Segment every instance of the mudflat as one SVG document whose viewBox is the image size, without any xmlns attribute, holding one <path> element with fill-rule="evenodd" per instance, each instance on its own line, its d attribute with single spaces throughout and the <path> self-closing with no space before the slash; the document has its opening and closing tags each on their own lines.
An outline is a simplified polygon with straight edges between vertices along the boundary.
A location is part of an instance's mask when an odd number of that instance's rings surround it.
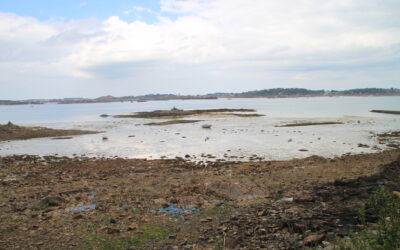
<svg viewBox="0 0 400 250">
<path fill-rule="evenodd" d="M 277 127 L 294 127 L 307 126 L 311 126 L 328 125 L 332 125 L 343 124 L 343 122 L 303 122 L 299 123 L 292 123 L 280 125 L 274 126 Z"/>
<path fill-rule="evenodd" d="M 3 125 L 0 124 L 0 141 L 13 140 L 22 140 L 35 138 L 46 137 L 62 137 L 74 135 L 92 134 L 99 133 L 95 131 L 75 130 L 66 130 L 54 129 L 42 127 L 28 127 L 20 126 L 10 123 Z"/>
<path fill-rule="evenodd" d="M 372 110 L 369 112 L 380 113 L 389 114 L 400 115 L 400 111 L 388 110 Z"/>
<path fill-rule="evenodd" d="M 157 126 L 170 125 L 179 124 L 196 123 L 201 121 L 203 120 L 168 120 L 170 121 L 156 122 L 146 123 L 143 125 L 152 126 Z"/>
<path fill-rule="evenodd" d="M 121 115 L 115 115 L 114 118 L 167 118 L 165 119 L 172 118 L 176 118 L 183 117 L 200 115 L 215 114 L 228 114 L 234 112 L 255 112 L 255 110 L 253 109 L 226 109 L 228 108 L 220 109 L 212 109 L 190 110 L 183 110 L 174 108 L 170 110 L 158 110 L 146 112 L 138 112 L 133 114 Z M 239 115 L 237 114 L 233 114 L 237 116 Z"/>
</svg>

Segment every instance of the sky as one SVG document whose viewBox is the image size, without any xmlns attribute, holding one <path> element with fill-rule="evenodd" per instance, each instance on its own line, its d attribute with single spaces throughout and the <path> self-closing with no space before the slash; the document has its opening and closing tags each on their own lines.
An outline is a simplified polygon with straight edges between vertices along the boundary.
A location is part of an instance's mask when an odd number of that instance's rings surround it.
<svg viewBox="0 0 400 250">
<path fill-rule="evenodd" d="M 400 0 L 160 0 L 71 0 L 67 1 L 53 0 L 0 0 L 0 99 L 19 99 L 115 96 L 138 95 L 153 93 L 200 94 L 219 92 L 234 92 L 281 87 L 286 88 L 299 87 L 313 89 L 343 89 L 373 87 L 390 88 L 400 88 Z"/>
</svg>

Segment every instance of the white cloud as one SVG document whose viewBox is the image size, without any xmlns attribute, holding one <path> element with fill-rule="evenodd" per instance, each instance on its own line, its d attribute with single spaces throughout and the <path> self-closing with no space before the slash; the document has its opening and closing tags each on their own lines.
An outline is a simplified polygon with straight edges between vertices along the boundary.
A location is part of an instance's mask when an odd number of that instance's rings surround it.
<svg viewBox="0 0 400 250">
<path fill-rule="evenodd" d="M 40 22 L 33 18 L 4 13 L 0 14 L 0 73 L 12 74 L 13 70 L 9 66 L 18 61 L 19 74 L 30 78 L 34 75 L 39 79 L 47 74 L 80 78 L 87 83 L 91 77 L 94 81 L 129 81 L 134 82 L 163 81 L 167 78 L 173 81 L 181 81 L 183 89 L 191 79 L 191 74 L 181 70 L 192 70 L 193 76 L 208 82 L 210 91 L 220 88 L 228 91 L 229 81 L 233 89 L 246 89 L 231 77 L 236 76 L 242 81 L 248 79 L 249 88 L 271 87 L 267 82 L 278 81 L 292 85 L 314 86 L 316 81 L 328 88 L 334 88 L 335 81 L 349 84 L 351 80 L 355 86 L 363 84 L 366 77 L 346 77 L 346 74 L 360 75 L 364 70 L 366 75 L 372 74 L 370 84 L 392 80 L 398 84 L 399 76 L 392 69 L 383 77 L 385 69 L 380 65 L 393 65 L 399 69 L 400 53 L 400 2 L 372 0 L 367 2 L 359 0 L 279 0 L 274 1 L 256 0 L 249 1 L 239 0 L 161 0 L 161 12 L 158 23 L 147 23 L 143 21 L 127 22 L 115 15 L 101 22 L 81 21 L 66 23 L 56 23 Z M 124 14 L 147 12 L 153 11 L 140 6 L 134 6 Z M 152 92 L 154 89 L 142 89 L 141 92 Z M 175 19 L 167 18 L 171 14 L 178 15 Z M 188 92 L 193 88 L 186 87 Z"/>
</svg>

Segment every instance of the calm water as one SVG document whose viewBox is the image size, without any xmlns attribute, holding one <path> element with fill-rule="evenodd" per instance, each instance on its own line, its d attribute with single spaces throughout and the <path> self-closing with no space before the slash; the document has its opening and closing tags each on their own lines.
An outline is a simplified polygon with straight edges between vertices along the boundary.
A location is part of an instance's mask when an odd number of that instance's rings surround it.
<svg viewBox="0 0 400 250">
<path fill-rule="evenodd" d="M 392 130 L 400 130 L 400 116 L 374 113 L 370 113 L 370 109 L 400 110 L 400 97 L 323 97 L 317 98 L 253 99 L 234 99 L 171 101 L 159 101 L 136 103 L 66 104 L 68 105 L 51 104 L 28 106 L 0 106 L 0 123 L 11 121 L 17 124 L 38 125 L 56 128 L 70 128 L 103 131 L 102 134 L 75 136 L 70 140 L 55 140 L 44 138 L 22 141 L 0 142 L 0 155 L 19 154 L 38 154 L 42 155 L 55 154 L 70 156 L 74 154 L 94 156 L 112 156 L 158 158 L 163 156 L 171 158 L 188 154 L 201 158 L 201 154 L 211 154 L 220 158 L 233 159 L 228 157 L 235 156 L 247 158 L 253 154 L 270 159 L 286 159 L 296 157 L 303 157 L 315 154 L 328 157 L 346 153 L 373 152 L 372 146 L 384 147 L 371 137 L 371 132 L 375 133 Z M 142 126 L 149 120 L 141 119 L 125 119 L 101 118 L 99 114 L 124 114 L 140 111 L 150 111 L 160 109 L 170 109 L 174 107 L 185 109 L 235 108 L 251 108 L 267 116 L 254 118 L 234 118 L 200 117 L 204 122 L 200 123 L 163 126 Z M 316 126 L 288 128 L 278 128 L 274 126 L 284 123 L 298 121 L 342 121 L 343 125 Z M 205 123 L 212 124 L 212 129 L 207 130 L 200 127 Z M 368 149 L 356 147 L 358 143 L 371 145 Z M 107 136 L 109 140 L 103 141 L 102 136 Z M 303 153 L 298 149 L 308 149 Z"/>
<path fill-rule="evenodd" d="M 171 101 L 134 102 L 114 103 L 78 104 L 57 104 L 10 106 L 0 106 L 0 123 L 11 121 L 18 124 L 27 124 L 67 122 L 96 121 L 105 120 L 98 116 L 105 113 L 113 115 L 118 114 L 124 114 L 141 111 L 151 111 L 159 109 L 170 109 L 174 106 L 181 109 L 199 109 L 222 108 L 251 108 L 256 109 L 258 113 L 266 114 L 271 117 L 286 117 L 290 118 L 303 117 L 335 117 L 346 116 L 389 117 L 385 115 L 368 112 L 372 109 L 400 110 L 400 97 L 318 97 L 316 98 L 300 98 L 266 99 L 261 98 L 253 99 L 233 99 Z"/>
</svg>

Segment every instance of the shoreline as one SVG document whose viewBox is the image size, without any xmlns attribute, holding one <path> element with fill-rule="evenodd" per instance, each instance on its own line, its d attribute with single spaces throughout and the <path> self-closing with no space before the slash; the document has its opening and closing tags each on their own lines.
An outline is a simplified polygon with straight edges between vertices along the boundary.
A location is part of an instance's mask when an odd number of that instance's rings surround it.
<svg viewBox="0 0 400 250">
<path fill-rule="evenodd" d="M 389 178 L 398 176 L 400 168 L 396 167 L 390 175 L 384 175 L 392 165 L 399 163 L 400 149 L 368 154 L 348 155 L 332 158 L 314 156 L 286 161 L 232 162 L 213 162 L 207 165 L 187 161 L 183 159 L 157 160 L 110 158 L 96 159 L 87 157 L 23 156 L 0 157 L 0 186 L 3 194 L 0 198 L 0 248 L 26 248 L 39 247 L 43 249 L 58 248 L 103 248 L 109 245 L 121 244 L 121 248 L 132 248 L 183 249 L 195 246 L 201 248 L 213 248 L 224 247 L 233 249 L 242 247 L 253 248 L 259 246 L 289 248 L 295 243 L 305 247 L 330 246 L 339 238 L 346 236 L 352 230 L 357 229 L 357 223 L 354 219 L 359 206 L 368 200 L 373 190 L 383 185 L 396 190 L 400 186 Z"/>
<path fill-rule="evenodd" d="M 185 97 L 180 98 L 178 97 L 174 98 L 148 99 L 135 98 L 131 99 L 118 99 L 118 97 L 114 100 L 99 100 L 89 99 L 81 101 L 44 101 L 10 100 L 0 100 L 0 106 L 12 106 L 33 105 L 56 104 L 88 104 L 109 103 L 113 103 L 122 102 L 120 103 L 131 102 L 129 103 L 135 102 L 139 103 L 155 101 L 170 101 L 179 100 L 183 101 L 198 100 L 207 100 L 230 99 L 276 99 L 299 98 L 307 98 L 330 97 L 332 98 L 337 97 L 395 97 L 399 97 L 400 94 L 365 94 L 343 95 L 328 94 L 326 95 L 295 95 L 273 96 L 214 96 L 210 97 L 206 96 L 202 97 L 185 98 Z"/>
</svg>

